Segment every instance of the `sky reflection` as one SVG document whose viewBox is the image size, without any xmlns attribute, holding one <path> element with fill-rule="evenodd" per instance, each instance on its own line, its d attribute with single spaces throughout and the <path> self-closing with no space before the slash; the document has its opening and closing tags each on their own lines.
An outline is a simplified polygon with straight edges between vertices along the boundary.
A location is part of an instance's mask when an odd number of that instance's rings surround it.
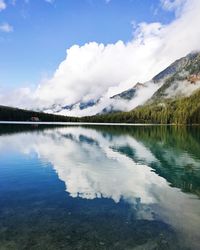
<svg viewBox="0 0 200 250">
<path fill-rule="evenodd" d="M 199 200 L 196 195 L 183 193 L 180 189 L 174 187 L 164 178 L 158 175 L 152 167 L 153 165 L 160 166 L 163 164 L 158 156 L 153 152 L 151 148 L 137 138 L 137 140 L 131 135 L 114 134 L 90 128 L 78 127 L 65 127 L 48 130 L 1 136 L 0 146 L 0 150 L 7 148 L 9 144 L 9 150 L 15 150 L 28 155 L 35 153 L 40 160 L 51 164 L 60 179 L 65 183 L 66 191 L 74 198 L 80 197 L 84 199 L 109 198 L 117 203 L 123 200 L 131 205 L 136 212 L 136 219 L 155 220 L 161 220 L 170 225 L 183 237 L 187 235 L 187 241 L 191 244 L 199 244 L 200 214 L 200 207 Z M 171 149 L 173 148 L 167 148 L 160 144 L 160 149 L 165 150 L 164 157 L 165 161 L 169 164 L 180 164 L 186 163 L 198 167 L 200 162 L 186 151 L 178 154 Z"/>
</svg>

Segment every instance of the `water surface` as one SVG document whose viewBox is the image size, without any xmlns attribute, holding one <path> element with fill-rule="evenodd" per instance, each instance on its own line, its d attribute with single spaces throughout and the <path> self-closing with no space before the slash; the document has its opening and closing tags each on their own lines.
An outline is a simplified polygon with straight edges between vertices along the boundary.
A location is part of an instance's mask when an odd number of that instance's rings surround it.
<svg viewBox="0 0 200 250">
<path fill-rule="evenodd" d="M 70 126 L 66 127 L 19 125 L 0 125 L 0 249 L 20 249 L 49 249 L 83 249 L 87 250 L 104 249 L 128 250 L 133 249 L 199 249 L 200 241 L 200 127 L 193 127 L 137 126 L 131 127 L 109 126 Z"/>
</svg>

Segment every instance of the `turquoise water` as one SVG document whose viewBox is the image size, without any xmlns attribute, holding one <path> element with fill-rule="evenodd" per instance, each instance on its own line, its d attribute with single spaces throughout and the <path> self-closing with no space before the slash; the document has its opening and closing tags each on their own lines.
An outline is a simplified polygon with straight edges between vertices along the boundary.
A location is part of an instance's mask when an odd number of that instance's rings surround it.
<svg viewBox="0 0 200 250">
<path fill-rule="evenodd" d="M 200 127 L 194 127 L 136 126 L 132 127 L 108 126 L 57 126 L 1 125 L 0 130 L 0 250 L 25 249 L 49 249 L 82 249 L 86 250 L 105 249 L 127 250 L 158 249 L 200 249 Z"/>
</svg>

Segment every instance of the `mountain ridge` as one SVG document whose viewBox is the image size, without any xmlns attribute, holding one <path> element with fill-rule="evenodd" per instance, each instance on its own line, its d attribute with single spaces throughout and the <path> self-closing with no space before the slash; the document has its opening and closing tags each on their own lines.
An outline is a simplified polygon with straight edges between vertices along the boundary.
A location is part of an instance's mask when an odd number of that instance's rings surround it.
<svg viewBox="0 0 200 250">
<path fill-rule="evenodd" d="M 59 112 L 56 112 L 48 117 L 42 115 L 49 113 L 21 110 L 7 108 L 0 106 L 0 120 L 5 120 L 5 116 L 10 120 L 20 120 L 27 119 L 32 113 L 36 114 L 45 121 L 49 120 L 56 121 L 72 121 L 95 122 L 116 122 L 139 123 L 158 123 L 167 124 L 171 123 L 180 124 L 200 124 L 200 52 L 194 52 L 177 60 L 154 77 L 148 82 L 135 84 L 133 87 L 118 94 L 111 96 L 109 100 L 114 102 L 109 102 L 107 106 L 102 106 L 101 113 L 100 111 L 97 115 L 85 116 L 81 118 L 65 116 L 58 116 Z M 143 99 L 143 103 L 139 104 L 133 109 L 129 111 L 123 112 L 119 109 L 118 111 L 114 106 L 113 103 L 118 104 L 123 101 L 125 105 L 138 99 L 144 95 L 144 91 L 149 90 L 149 86 L 156 88 L 150 94 Z M 88 102 L 81 102 L 65 107 L 72 110 L 74 105 L 78 106 L 82 110 L 94 108 L 105 100 L 101 98 L 97 100 L 91 100 Z"/>
<path fill-rule="evenodd" d="M 132 87 L 121 92 L 106 98 L 102 96 L 96 99 L 92 99 L 87 101 L 80 101 L 74 104 L 64 106 L 56 108 L 45 110 L 48 112 L 56 113 L 64 115 L 70 115 L 72 111 L 76 116 L 76 113 L 83 113 L 82 117 L 87 113 L 91 115 L 110 113 L 122 111 L 130 111 L 138 106 L 142 105 L 146 103 L 151 103 L 155 101 L 160 101 L 169 97 L 175 98 L 179 98 L 187 96 L 200 87 L 199 83 L 196 85 L 190 86 L 189 83 L 194 84 L 192 83 L 200 82 L 200 52 L 193 52 L 177 60 L 171 64 L 166 68 L 156 75 L 149 81 L 142 83 L 136 83 Z"/>
</svg>

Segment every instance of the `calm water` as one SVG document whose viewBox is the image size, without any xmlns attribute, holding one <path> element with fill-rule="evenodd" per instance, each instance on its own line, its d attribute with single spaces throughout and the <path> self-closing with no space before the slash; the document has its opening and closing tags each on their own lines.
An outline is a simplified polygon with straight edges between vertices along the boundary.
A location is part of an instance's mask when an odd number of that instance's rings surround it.
<svg viewBox="0 0 200 250">
<path fill-rule="evenodd" d="M 87 250 L 104 249 L 108 250 L 177 249 L 200 249 L 200 127 L 186 128 L 156 126 L 144 127 L 78 126 L 60 127 L 44 126 L 34 127 L 30 125 L 0 125 L 0 250 L 26 249 L 31 250 L 82 249 Z"/>
</svg>

